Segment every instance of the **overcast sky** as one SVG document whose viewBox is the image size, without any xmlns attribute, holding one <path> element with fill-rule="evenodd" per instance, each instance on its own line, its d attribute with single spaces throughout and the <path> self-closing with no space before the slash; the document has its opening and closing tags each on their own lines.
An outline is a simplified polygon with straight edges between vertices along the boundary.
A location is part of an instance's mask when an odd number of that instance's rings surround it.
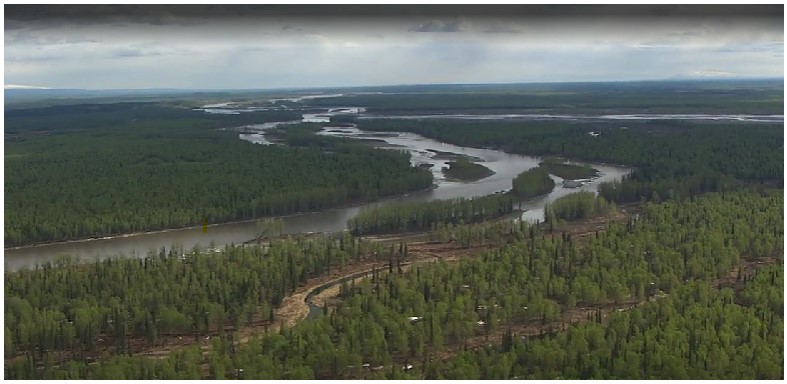
<svg viewBox="0 0 787 384">
<path fill-rule="evenodd" d="M 639 80 L 685 77 L 783 77 L 784 41 L 783 6 L 701 7 L 644 6 L 636 8 L 617 6 L 507 6 L 488 9 L 463 6 L 441 6 L 437 8 L 402 7 L 226 6 L 173 7 L 131 6 L 5 6 L 5 85 L 89 89 L 134 88 L 259 88 L 348 86 L 430 83 L 472 83 Z"/>
</svg>

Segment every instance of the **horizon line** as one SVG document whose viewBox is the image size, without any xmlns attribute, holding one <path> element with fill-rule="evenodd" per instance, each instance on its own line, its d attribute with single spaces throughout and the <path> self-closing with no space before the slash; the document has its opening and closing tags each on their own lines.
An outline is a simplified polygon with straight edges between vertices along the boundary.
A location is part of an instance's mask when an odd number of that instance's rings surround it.
<svg viewBox="0 0 787 384">
<path fill-rule="evenodd" d="M 784 80 L 784 76 L 733 76 L 699 77 L 675 77 L 656 79 L 608 80 L 559 81 L 534 81 L 512 82 L 468 83 L 409 83 L 387 84 L 354 85 L 346 86 L 339 85 L 331 86 L 287 86 L 267 88 L 176 88 L 172 87 L 156 88 L 101 88 L 51 87 L 9 84 L 4 86 L 4 91 L 48 91 L 69 90 L 92 91 L 252 91 L 275 90 L 316 89 L 351 88 L 394 87 L 419 86 L 468 86 L 501 85 L 548 84 L 576 84 L 599 83 L 622 83 L 655 82 L 702 81 L 728 81 L 751 80 Z"/>
</svg>

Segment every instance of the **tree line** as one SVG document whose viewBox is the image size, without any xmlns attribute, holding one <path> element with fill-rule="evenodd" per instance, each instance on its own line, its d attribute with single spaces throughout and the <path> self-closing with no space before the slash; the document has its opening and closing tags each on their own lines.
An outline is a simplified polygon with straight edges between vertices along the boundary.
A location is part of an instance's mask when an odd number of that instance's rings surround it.
<svg viewBox="0 0 787 384">
<path fill-rule="evenodd" d="M 475 223 L 500 217 L 513 212 L 513 198 L 505 194 L 494 194 L 476 198 L 461 198 L 423 202 L 396 204 L 373 208 L 364 210 L 348 221 L 348 228 L 353 235 L 361 235 L 431 230 L 438 224 L 454 223 Z"/>
<path fill-rule="evenodd" d="M 540 163 L 539 165 L 547 169 L 548 172 L 561 178 L 569 180 L 584 179 L 588 179 L 598 175 L 598 171 L 595 169 L 586 165 L 569 164 L 558 161 L 548 159 L 545 161 Z"/>
<path fill-rule="evenodd" d="M 641 215 L 624 223 L 610 223 L 604 231 L 588 237 L 581 247 L 568 233 L 557 236 L 540 231 L 536 225 L 506 221 L 454 226 L 451 236 L 481 235 L 472 244 L 503 236 L 509 239 L 504 247 L 452 264 L 442 262 L 414 266 L 408 270 L 375 270 L 368 279 L 346 284 L 341 290 L 342 302 L 329 306 L 323 316 L 237 346 L 230 334 L 214 342 L 212 350 L 201 363 L 208 364 L 209 378 L 280 379 L 347 378 L 614 378 L 780 378 L 783 349 L 778 347 L 783 336 L 783 298 L 781 268 L 736 277 L 747 285 L 740 297 L 730 289 L 714 290 L 709 284 L 728 275 L 743 259 L 776 258 L 783 264 L 783 194 L 751 191 L 716 193 L 679 201 L 645 204 Z M 72 362 L 33 371 L 24 359 L 6 369 L 6 378 L 96 377 L 112 369 L 116 377 L 129 377 L 129 372 L 147 372 L 150 377 L 184 377 L 195 370 L 196 360 L 173 354 L 167 362 L 130 358 L 106 359 L 98 366 Z M 578 307 L 617 308 L 651 300 L 640 308 L 610 316 L 609 325 L 574 325 L 551 336 L 520 341 L 509 330 L 522 323 L 545 326 L 546 331 L 568 311 Z M 504 332 L 501 347 L 462 353 L 464 343 L 471 338 L 486 338 Z M 437 359 L 444 351 L 452 358 Z"/>
<path fill-rule="evenodd" d="M 261 146 L 237 139 L 236 133 L 215 129 L 212 122 L 196 122 L 184 118 L 163 121 L 144 119 L 109 128 L 31 138 L 9 146 L 6 161 L 5 245 L 12 246 L 199 225 L 204 220 L 215 223 L 318 210 L 428 188 L 432 183 L 432 172 L 411 166 L 409 153 L 378 149 L 344 143 L 335 144 L 330 151 L 320 148 L 295 148 L 280 146 Z"/>
<path fill-rule="evenodd" d="M 603 197 L 597 196 L 592 192 L 584 191 L 580 191 L 563 196 L 547 204 L 544 209 L 545 215 L 544 220 L 548 223 L 556 225 L 561 221 L 572 221 L 605 214 L 615 209 L 614 203 L 610 204 Z"/>
<path fill-rule="evenodd" d="M 547 194 L 554 189 L 555 183 L 549 175 L 550 172 L 545 167 L 539 166 L 523 172 L 516 176 L 512 181 L 512 194 L 520 198 L 530 198 L 542 195 Z"/>
<path fill-rule="evenodd" d="M 618 203 L 644 200 L 679 199 L 714 191 L 733 190 L 746 183 L 765 183 L 777 187 L 783 187 L 783 167 L 782 144 L 785 136 L 781 125 L 756 123 L 695 123 L 667 120 L 612 122 L 595 122 L 590 126 L 586 123 L 551 121 L 505 122 L 446 120 L 365 119 L 358 121 L 358 128 L 373 131 L 385 131 L 412 132 L 437 140 L 463 146 L 498 148 L 507 152 L 536 156 L 562 156 L 591 162 L 607 162 L 635 167 L 634 171 L 621 181 L 602 185 L 599 192 L 607 199 Z M 590 129 L 600 134 L 596 138 L 587 134 Z"/>
<path fill-rule="evenodd" d="M 738 294 L 729 289 L 713 290 L 705 282 L 692 282 L 675 290 L 667 296 L 652 303 L 621 313 L 613 312 L 604 325 L 596 320 L 570 328 L 566 331 L 541 337 L 518 338 L 514 332 L 507 333 L 500 344 L 474 351 L 463 351 L 446 363 L 430 365 L 425 375 L 426 379 L 571 379 L 576 380 L 641 379 L 690 379 L 723 380 L 732 378 L 752 380 L 783 379 L 783 293 L 774 292 L 783 286 L 783 266 L 772 266 L 760 270 L 745 284 L 743 292 Z M 758 293 L 765 294 L 762 302 L 745 302 L 741 296 Z M 769 309 L 764 303 L 779 301 L 778 306 Z"/>
<path fill-rule="evenodd" d="M 543 113 L 597 114 L 601 111 L 614 111 L 621 114 L 642 113 L 721 113 L 776 114 L 783 113 L 783 83 L 779 81 L 765 80 L 744 84 L 740 82 L 658 82 L 543 84 L 445 85 L 382 87 L 376 89 L 380 94 L 358 94 L 307 100 L 308 105 L 322 107 L 342 107 L 351 106 L 364 107 L 372 114 L 478 114 Z"/>
<path fill-rule="evenodd" d="M 403 257 L 399 249 L 384 248 L 379 244 L 361 241 L 346 234 L 331 236 L 272 240 L 268 246 L 227 246 L 220 252 L 175 249 L 151 253 L 143 258 L 112 258 L 85 264 L 66 258 L 31 269 L 5 274 L 5 358 L 24 353 L 35 355 L 37 360 L 54 351 L 66 351 L 79 358 L 88 352 L 107 350 L 115 354 L 132 354 L 131 340 L 143 338 L 148 346 L 158 345 L 175 336 L 196 337 L 218 331 L 221 335 L 226 328 L 237 329 L 260 319 L 266 324 L 275 324 L 274 308 L 280 305 L 285 295 L 299 287 L 309 279 L 341 269 L 349 263 L 364 260 L 390 260 Z"/>
<path fill-rule="evenodd" d="M 480 164 L 474 163 L 464 158 L 459 158 L 454 161 L 447 162 L 448 167 L 443 167 L 442 171 L 446 178 L 469 182 L 476 181 L 488 177 L 495 173 L 495 172 Z"/>
</svg>

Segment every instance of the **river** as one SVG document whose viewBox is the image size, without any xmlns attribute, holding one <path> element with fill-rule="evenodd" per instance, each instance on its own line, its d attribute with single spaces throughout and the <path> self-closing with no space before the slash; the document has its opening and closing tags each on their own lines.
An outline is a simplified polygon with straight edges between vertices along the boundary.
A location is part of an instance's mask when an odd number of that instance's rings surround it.
<svg viewBox="0 0 787 384">
<path fill-rule="evenodd" d="M 759 123 L 784 123 L 784 115 L 759 115 L 737 114 L 657 114 L 623 114 L 589 115 L 551 114 L 435 114 L 413 115 L 382 115 L 366 114 L 358 118 L 363 119 L 451 119 L 474 120 L 552 120 L 585 121 L 636 121 L 659 120 L 675 120 L 705 122 L 713 121 Z"/>
<path fill-rule="evenodd" d="M 407 201 L 425 201 L 461 197 L 475 197 L 511 189 L 511 181 L 517 174 L 538 165 L 539 158 L 509 154 L 496 150 L 461 147 L 436 141 L 412 133 L 366 133 L 355 128 L 341 127 L 326 127 L 321 134 L 370 138 L 380 140 L 376 145 L 410 151 L 413 164 L 431 163 L 436 185 L 434 189 L 351 207 L 332 209 L 324 211 L 283 217 L 284 233 L 291 234 L 315 232 L 336 232 L 345 230 L 347 221 L 363 209 Z M 6 272 L 54 260 L 63 255 L 72 255 L 84 260 L 102 259 L 120 255 L 145 257 L 150 250 L 169 249 L 174 245 L 189 249 L 193 247 L 220 247 L 230 243 L 239 244 L 258 236 L 259 228 L 256 222 L 211 225 L 205 233 L 200 227 L 114 238 L 52 244 L 16 249 L 6 249 L 4 255 Z M 527 210 L 521 217 L 526 220 L 543 220 L 543 208 L 546 202 L 578 190 L 596 191 L 601 182 L 620 180 L 630 169 L 606 164 L 590 164 L 601 172 L 600 177 L 576 189 L 563 188 L 561 179 L 556 177 L 557 186 L 549 195 L 523 203 L 522 208 Z M 495 172 L 492 176 L 470 183 L 447 181 L 440 170 L 447 160 L 433 159 L 436 153 L 429 150 L 457 153 L 482 159 L 482 164 Z M 262 144 L 269 144 L 264 137 L 264 131 L 276 126 L 276 122 L 243 127 L 246 133 L 239 134 L 239 138 Z M 346 109 L 337 109 L 321 114 L 304 114 L 304 121 L 326 121 L 330 113 L 347 113 Z M 352 109 L 355 114 L 363 109 Z"/>
</svg>

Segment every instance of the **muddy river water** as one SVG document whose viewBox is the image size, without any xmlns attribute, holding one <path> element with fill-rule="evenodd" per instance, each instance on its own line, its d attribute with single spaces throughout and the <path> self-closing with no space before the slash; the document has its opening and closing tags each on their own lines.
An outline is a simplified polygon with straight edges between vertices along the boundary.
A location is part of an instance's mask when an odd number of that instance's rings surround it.
<svg viewBox="0 0 787 384">
<path fill-rule="evenodd" d="M 510 189 L 512 180 L 517 174 L 538 165 L 539 158 L 509 154 L 495 150 L 462 147 L 443 143 L 410 133 L 389 133 L 385 134 L 364 132 L 352 127 L 326 127 L 320 134 L 374 139 L 376 146 L 405 150 L 412 154 L 412 164 L 431 163 L 435 179 L 435 188 L 381 201 L 311 213 L 283 217 L 284 233 L 334 232 L 346 230 L 347 221 L 362 210 L 377 206 L 395 204 L 407 201 L 425 201 L 461 197 L 476 197 Z M 259 230 L 256 222 L 244 222 L 209 226 L 206 233 L 199 227 L 121 237 L 45 245 L 16 249 L 6 249 L 4 255 L 6 272 L 54 260 L 62 255 L 72 255 L 84 260 L 100 259 L 119 255 L 144 257 L 149 251 L 178 246 L 188 249 L 195 247 L 220 247 L 230 243 L 238 244 L 258 236 Z M 543 220 L 543 208 L 548 201 L 578 190 L 596 191 L 600 183 L 620 179 L 631 170 L 623 167 L 603 164 L 589 164 L 601 172 L 600 176 L 579 188 L 563 188 L 561 179 L 554 177 L 557 182 L 556 188 L 548 195 L 522 203 L 522 220 Z M 446 180 L 441 170 L 448 160 L 435 159 L 436 151 L 447 152 L 471 156 L 496 173 L 475 182 L 465 183 Z M 275 123 L 246 126 L 239 138 L 264 145 L 268 143 L 264 135 L 265 130 L 275 127 Z M 327 114 L 308 114 L 303 116 L 304 121 L 327 121 Z"/>
</svg>

